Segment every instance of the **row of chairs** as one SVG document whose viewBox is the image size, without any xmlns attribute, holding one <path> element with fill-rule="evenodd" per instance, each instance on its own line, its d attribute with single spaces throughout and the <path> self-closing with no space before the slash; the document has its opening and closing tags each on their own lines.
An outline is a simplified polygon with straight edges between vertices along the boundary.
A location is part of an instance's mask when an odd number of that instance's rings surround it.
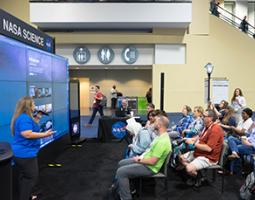
<svg viewBox="0 0 255 200">
<path fill-rule="evenodd" d="M 204 170 L 211 170 L 212 172 L 212 181 L 214 182 L 216 179 L 216 175 L 218 170 L 220 170 L 222 171 L 221 182 L 221 193 L 225 192 L 224 191 L 224 176 L 225 172 L 224 167 L 224 163 L 225 157 L 228 147 L 226 143 L 224 143 L 223 146 L 218 164 L 207 168 Z M 168 164 L 170 160 L 171 156 L 171 152 L 170 152 L 167 157 L 161 169 L 158 173 L 151 176 L 145 178 L 163 179 L 164 179 L 164 183 L 165 189 L 168 195 L 168 170 L 169 166 Z M 145 177 L 140 177 L 139 180 L 139 196 L 141 200 L 142 198 L 142 179 Z M 167 194 L 167 198 L 168 200 L 168 196 Z"/>
</svg>

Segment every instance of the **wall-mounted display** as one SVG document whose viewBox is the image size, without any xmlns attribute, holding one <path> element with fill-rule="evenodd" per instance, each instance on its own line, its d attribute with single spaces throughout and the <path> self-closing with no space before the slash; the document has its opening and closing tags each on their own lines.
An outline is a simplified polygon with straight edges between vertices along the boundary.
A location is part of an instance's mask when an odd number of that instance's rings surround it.
<svg viewBox="0 0 255 200">
<path fill-rule="evenodd" d="M 74 49 L 73 53 L 73 57 L 75 61 L 79 64 L 86 64 L 90 59 L 91 55 L 89 50 L 87 49 L 89 48 L 83 47 L 78 47 Z"/>
<path fill-rule="evenodd" d="M 2 93 L 0 100 L 0 104 L 2 105 L 0 115 L 0 141 L 12 142 L 13 138 L 11 135 L 10 124 L 14 109 L 18 100 L 23 96 L 29 96 L 33 97 L 36 107 L 36 111 L 41 111 L 45 113 L 40 119 L 39 124 L 41 131 L 52 129 L 57 132 L 52 136 L 40 139 L 40 143 L 41 147 L 61 137 L 69 132 L 69 121 L 68 114 L 69 110 L 68 99 L 68 64 L 66 59 L 62 57 L 42 51 L 1 35 L 0 36 L 0 64 L 1 68 L 0 73 L 0 89 Z"/>
<path fill-rule="evenodd" d="M 129 47 L 124 48 L 121 55 L 124 62 L 128 64 L 133 64 L 137 61 L 138 57 L 138 49 L 137 51 L 136 47 L 132 46 L 127 46 Z"/>
<path fill-rule="evenodd" d="M 103 64 L 108 64 L 112 62 L 114 58 L 114 51 L 112 50 L 113 49 L 107 46 L 102 46 L 104 47 L 100 48 L 97 54 L 99 61 Z"/>
</svg>

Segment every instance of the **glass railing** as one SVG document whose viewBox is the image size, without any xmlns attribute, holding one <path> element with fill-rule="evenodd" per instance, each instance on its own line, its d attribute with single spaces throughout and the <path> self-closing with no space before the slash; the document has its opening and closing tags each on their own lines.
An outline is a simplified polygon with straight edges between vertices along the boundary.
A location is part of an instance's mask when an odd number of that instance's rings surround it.
<svg viewBox="0 0 255 200">
<path fill-rule="evenodd" d="M 192 3 L 192 0 L 30 0 L 31 4 L 33 2 L 43 2 L 52 3 L 50 2 L 57 3 L 65 3 L 69 2 L 74 3 L 99 3 L 101 2 L 105 3 L 109 2 L 114 3 L 112 2 L 119 3 L 155 3 L 153 2 L 158 3 Z"/>
<path fill-rule="evenodd" d="M 232 13 L 223 8 L 218 5 L 214 3 L 211 3 L 210 6 L 210 10 L 211 14 L 215 15 L 216 16 L 233 26 L 237 28 L 241 31 L 243 32 L 251 37 L 255 38 L 255 27 L 254 27 L 249 23 L 245 20 L 247 19 L 242 19 L 236 16 Z"/>
</svg>

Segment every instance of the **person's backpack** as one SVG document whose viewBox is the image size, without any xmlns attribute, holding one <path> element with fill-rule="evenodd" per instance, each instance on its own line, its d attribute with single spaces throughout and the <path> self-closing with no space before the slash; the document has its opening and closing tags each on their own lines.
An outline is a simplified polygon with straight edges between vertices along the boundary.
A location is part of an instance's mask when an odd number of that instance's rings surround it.
<svg viewBox="0 0 255 200">
<path fill-rule="evenodd" d="M 107 103 L 107 97 L 104 95 L 102 95 L 103 98 L 102 99 L 99 103 L 100 106 L 105 107 L 106 107 Z"/>
<path fill-rule="evenodd" d="M 245 183 L 241 186 L 240 191 L 240 195 L 241 199 L 250 200 L 252 196 L 255 192 L 255 181 L 254 172 L 251 172 L 246 178 Z"/>
</svg>

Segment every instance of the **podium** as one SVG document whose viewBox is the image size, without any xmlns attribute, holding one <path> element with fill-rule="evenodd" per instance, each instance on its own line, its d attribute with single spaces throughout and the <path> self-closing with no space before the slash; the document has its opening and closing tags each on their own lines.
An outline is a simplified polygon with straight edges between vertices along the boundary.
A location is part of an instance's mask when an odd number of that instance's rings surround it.
<svg viewBox="0 0 255 200">
<path fill-rule="evenodd" d="M 13 155 L 10 144 L 6 142 L 0 142 L 0 183 L 1 190 L 0 195 L 0 199 L 7 200 L 12 200 L 12 171 L 11 160 L 13 156 Z"/>
</svg>

